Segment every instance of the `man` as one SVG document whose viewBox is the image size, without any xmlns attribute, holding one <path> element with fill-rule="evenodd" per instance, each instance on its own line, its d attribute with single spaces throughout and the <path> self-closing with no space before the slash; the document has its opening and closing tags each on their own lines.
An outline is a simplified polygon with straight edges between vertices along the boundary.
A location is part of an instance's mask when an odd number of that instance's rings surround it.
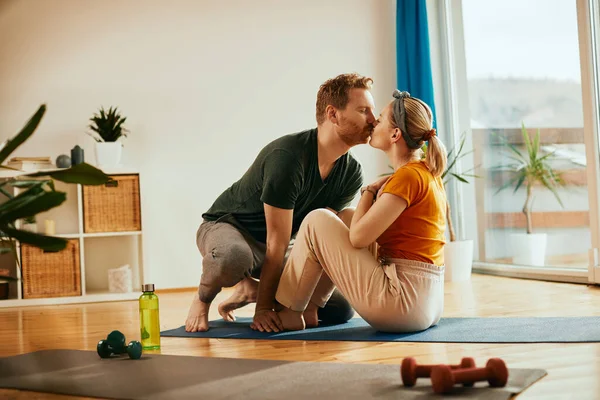
<svg viewBox="0 0 600 400">
<path fill-rule="evenodd" d="M 273 141 L 262 149 L 253 163 L 242 177 L 220 195 L 209 210 L 203 214 L 204 220 L 197 232 L 197 244 L 203 258 L 203 270 L 198 293 L 194 297 L 186 322 L 186 331 L 208 331 L 208 314 L 211 303 L 222 288 L 236 286 L 230 298 L 219 305 L 219 312 L 226 321 L 234 321 L 234 310 L 256 300 L 256 308 L 251 328 L 262 331 L 277 332 L 283 329 L 276 312 L 275 293 L 291 245 L 303 218 L 311 211 L 318 208 L 330 208 L 349 226 L 354 211 L 346 209 L 363 184 L 361 165 L 347 152 L 355 145 L 368 143 L 375 121 L 373 97 L 370 92 L 372 79 L 355 74 L 343 74 L 323 83 L 318 92 L 316 106 L 317 128 L 287 135 Z M 319 318 L 324 322 L 344 322 L 353 316 L 353 310 L 340 293 L 336 291 L 322 310 L 314 306 L 305 311 L 306 326 L 317 326 Z"/>
</svg>

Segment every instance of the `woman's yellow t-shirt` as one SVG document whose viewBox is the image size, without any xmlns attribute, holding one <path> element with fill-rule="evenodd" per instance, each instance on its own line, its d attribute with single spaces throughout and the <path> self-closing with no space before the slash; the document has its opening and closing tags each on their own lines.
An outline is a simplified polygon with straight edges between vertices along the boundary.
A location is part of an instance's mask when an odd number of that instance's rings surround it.
<svg viewBox="0 0 600 400">
<path fill-rule="evenodd" d="M 390 193 L 400 197 L 407 202 L 407 207 L 402 213 L 377 240 L 379 247 L 379 258 L 400 258 L 424 262 L 440 266 L 444 265 L 444 254 L 443 249 L 446 242 L 445 234 L 446 224 L 446 195 L 442 180 L 433 176 L 424 162 L 420 161 L 406 164 L 397 170 L 387 182 L 384 187 L 383 193 Z"/>
</svg>

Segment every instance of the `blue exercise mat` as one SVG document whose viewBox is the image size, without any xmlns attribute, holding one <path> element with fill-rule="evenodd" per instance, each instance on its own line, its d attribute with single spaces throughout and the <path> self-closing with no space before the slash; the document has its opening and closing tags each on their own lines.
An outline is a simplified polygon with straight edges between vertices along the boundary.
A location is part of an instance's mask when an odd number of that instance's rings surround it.
<svg viewBox="0 0 600 400">
<path fill-rule="evenodd" d="M 378 332 L 367 324 L 363 319 L 355 318 L 344 324 L 332 325 L 325 325 L 300 331 L 273 333 L 255 331 L 250 328 L 251 318 L 238 318 L 236 322 L 227 322 L 223 320 L 209 321 L 210 330 L 206 332 L 186 332 L 184 326 L 174 329 L 161 332 L 161 336 L 168 337 L 220 338 L 241 339 L 296 340 L 337 341 L 415 342 L 487 343 L 567 343 L 600 342 L 600 317 L 474 317 L 470 318 L 442 318 L 438 325 L 421 332 L 397 334 Z"/>
</svg>

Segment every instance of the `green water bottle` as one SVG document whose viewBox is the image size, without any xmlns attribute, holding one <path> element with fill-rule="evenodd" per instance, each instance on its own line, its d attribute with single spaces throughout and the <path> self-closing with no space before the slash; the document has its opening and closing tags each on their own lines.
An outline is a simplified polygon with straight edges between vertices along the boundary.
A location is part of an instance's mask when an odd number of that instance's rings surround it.
<svg viewBox="0 0 600 400">
<path fill-rule="evenodd" d="M 142 287 L 143 293 L 139 299 L 140 326 L 141 334 L 141 342 L 143 350 L 155 350 L 160 349 L 160 333 L 159 310 L 159 302 L 158 297 L 154 292 L 154 284 L 144 284 Z"/>
</svg>

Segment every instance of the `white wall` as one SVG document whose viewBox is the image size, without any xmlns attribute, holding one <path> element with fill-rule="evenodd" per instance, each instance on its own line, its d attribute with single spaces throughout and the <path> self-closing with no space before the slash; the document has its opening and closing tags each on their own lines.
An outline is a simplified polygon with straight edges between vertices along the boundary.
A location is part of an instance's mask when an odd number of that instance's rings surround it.
<svg viewBox="0 0 600 400">
<path fill-rule="evenodd" d="M 202 214 L 222 191 L 244 172 L 262 146 L 279 136 L 315 126 L 314 109 L 316 93 L 321 82 L 340 73 L 355 71 L 375 78 L 373 92 L 378 110 L 388 102 L 395 87 L 395 0 L 305 0 L 301 2 L 258 0 L 213 1 L 185 0 L 157 1 L 3 0 L 0 4 L 0 133 L 2 139 L 14 135 L 42 102 L 47 104 L 49 110 L 35 135 L 15 155 L 47 155 L 53 158 L 79 144 L 86 150 L 86 161 L 94 163 L 92 139 L 84 133 L 90 116 L 101 106 L 118 106 L 126 116 L 131 135 L 125 142 L 124 161 L 141 171 L 146 282 L 153 282 L 160 288 L 197 286 L 201 271 L 201 259 L 195 246 L 195 233 Z M 387 164 L 374 150 L 364 146 L 353 151 L 364 164 L 366 180 L 374 180 Z"/>
</svg>

